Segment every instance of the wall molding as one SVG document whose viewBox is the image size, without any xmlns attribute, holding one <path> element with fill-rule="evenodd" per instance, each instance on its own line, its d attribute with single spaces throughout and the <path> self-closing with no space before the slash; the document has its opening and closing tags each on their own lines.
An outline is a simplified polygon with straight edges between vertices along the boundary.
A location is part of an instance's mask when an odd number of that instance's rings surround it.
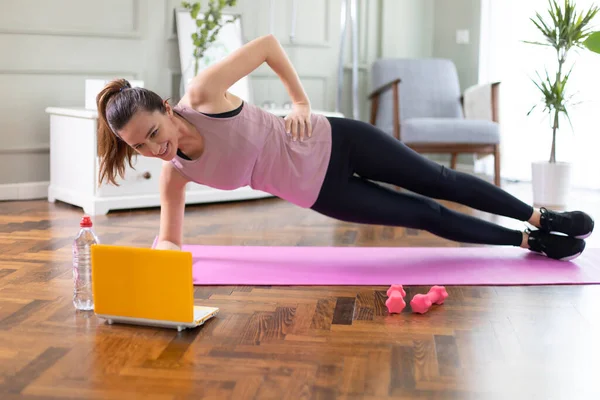
<svg viewBox="0 0 600 400">
<path fill-rule="evenodd" d="M 23 154 L 40 153 L 44 154 L 50 152 L 50 147 L 49 143 L 44 145 L 37 145 L 18 147 L 10 147 L 0 148 L 0 154 L 5 154 L 9 155 L 14 154 Z"/>
<path fill-rule="evenodd" d="M 44 181 L 40 182 L 30 182 L 6 184 L 0 184 L 0 201 L 30 200 L 39 199 L 47 199 L 49 183 L 48 181 Z"/>
<path fill-rule="evenodd" d="M 131 79 L 139 79 L 140 73 L 131 71 L 114 71 L 100 70 L 96 71 L 86 70 L 61 70 L 39 69 L 33 69 L 29 70 L 23 69 L 0 69 L 0 75 L 53 75 L 76 76 L 95 76 L 99 77 L 110 76 L 131 76 Z"/>
<path fill-rule="evenodd" d="M 53 36 L 70 37 L 83 37 L 105 39 L 142 39 L 141 32 L 137 31 L 127 32 L 97 32 L 89 31 L 91 32 L 74 31 L 53 29 L 35 30 L 27 30 L 5 29 L 0 28 L 0 34 L 17 35 Z"/>
<path fill-rule="evenodd" d="M 115 32 L 85 31 L 54 29 L 28 29 L 0 28 L 0 34 L 25 35 L 33 35 L 73 37 L 83 37 L 119 39 L 142 39 L 142 33 L 140 29 L 140 20 L 141 16 L 140 9 L 140 0 L 131 0 L 133 20 L 131 22 L 132 30 L 127 32 Z"/>
<path fill-rule="evenodd" d="M 280 79 L 273 71 L 272 73 L 268 72 L 253 72 L 248 76 L 263 79 L 267 78 L 270 79 L 280 80 Z M 326 80 L 329 78 L 327 75 L 321 74 L 309 74 L 311 73 L 305 74 L 304 73 L 300 75 L 302 80 L 308 79 L 315 80 Z"/>
</svg>

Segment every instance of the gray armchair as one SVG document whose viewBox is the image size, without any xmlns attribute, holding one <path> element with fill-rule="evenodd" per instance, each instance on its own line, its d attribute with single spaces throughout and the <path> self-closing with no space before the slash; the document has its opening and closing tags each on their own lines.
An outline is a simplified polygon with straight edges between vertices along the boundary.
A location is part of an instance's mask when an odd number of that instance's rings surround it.
<svg viewBox="0 0 600 400">
<path fill-rule="evenodd" d="M 498 82 L 470 87 L 461 94 L 456 68 L 452 61 L 443 59 L 381 59 L 374 62 L 371 73 L 373 91 L 369 96 L 371 107 L 370 123 L 378 127 L 420 153 L 443 153 L 451 155 L 451 168 L 455 170 L 457 154 L 465 153 L 494 156 L 494 184 L 500 187 L 500 137 L 498 119 L 498 98 L 499 86 Z"/>
</svg>

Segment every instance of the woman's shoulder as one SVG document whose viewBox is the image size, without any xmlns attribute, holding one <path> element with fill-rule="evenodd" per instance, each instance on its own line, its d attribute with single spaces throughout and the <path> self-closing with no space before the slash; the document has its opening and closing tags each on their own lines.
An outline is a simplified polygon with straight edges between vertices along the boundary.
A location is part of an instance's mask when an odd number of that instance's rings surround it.
<svg viewBox="0 0 600 400">
<path fill-rule="evenodd" d="M 203 114 L 218 114 L 236 109 L 243 105 L 244 101 L 237 96 L 229 92 L 225 92 L 222 96 L 216 97 L 211 97 L 207 94 L 203 94 L 200 89 L 197 88 L 197 84 L 191 83 L 183 96 L 177 104 L 177 108 L 187 108 Z"/>
<path fill-rule="evenodd" d="M 191 101 L 190 100 L 190 96 L 188 92 L 186 92 L 182 98 L 177 102 L 176 107 L 179 108 L 188 108 L 193 109 L 193 106 Z"/>
<path fill-rule="evenodd" d="M 202 112 L 199 109 L 210 105 L 211 101 L 210 97 L 205 93 L 196 77 L 191 80 L 187 86 L 184 94 L 177 104 L 177 106 L 191 109 Z"/>
</svg>

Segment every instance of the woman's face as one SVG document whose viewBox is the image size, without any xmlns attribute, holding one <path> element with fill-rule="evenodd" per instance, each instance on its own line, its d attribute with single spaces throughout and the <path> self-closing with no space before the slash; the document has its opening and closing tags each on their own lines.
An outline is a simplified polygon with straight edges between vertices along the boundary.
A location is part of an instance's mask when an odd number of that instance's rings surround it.
<svg viewBox="0 0 600 400">
<path fill-rule="evenodd" d="M 178 130 L 175 124 L 175 117 L 170 106 L 166 104 L 167 110 L 166 115 L 157 110 L 151 113 L 144 111 L 138 111 L 124 127 L 118 132 L 120 137 L 130 146 L 140 154 L 147 157 L 155 157 L 167 161 L 173 159 L 176 154 L 178 143 Z"/>
</svg>

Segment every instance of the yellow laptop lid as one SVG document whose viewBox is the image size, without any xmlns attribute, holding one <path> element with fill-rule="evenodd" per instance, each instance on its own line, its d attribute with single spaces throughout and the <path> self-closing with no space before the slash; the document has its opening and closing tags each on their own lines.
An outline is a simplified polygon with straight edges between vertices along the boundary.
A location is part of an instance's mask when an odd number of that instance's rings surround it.
<svg viewBox="0 0 600 400">
<path fill-rule="evenodd" d="M 191 322 L 193 318 L 193 305 L 192 254 L 189 252 L 120 246 L 101 244 L 96 244 L 91 246 L 92 284 L 94 300 L 94 310 L 96 314 L 171 321 Z"/>
</svg>

